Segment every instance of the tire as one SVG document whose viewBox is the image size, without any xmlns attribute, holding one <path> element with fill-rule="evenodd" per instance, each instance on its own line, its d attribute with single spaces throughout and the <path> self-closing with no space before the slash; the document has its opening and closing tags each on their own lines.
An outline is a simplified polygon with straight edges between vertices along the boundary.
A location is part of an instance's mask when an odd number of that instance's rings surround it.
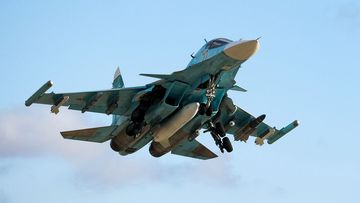
<svg viewBox="0 0 360 203">
<path fill-rule="evenodd" d="M 232 152 L 233 150 L 232 144 L 231 143 L 228 137 L 224 137 L 222 141 L 223 141 L 223 145 L 224 149 L 228 152 Z"/>
<path fill-rule="evenodd" d="M 215 126 L 216 128 L 216 133 L 220 135 L 220 137 L 224 137 L 226 134 L 224 125 L 220 122 L 218 122 L 218 124 L 217 122 Z"/>
</svg>

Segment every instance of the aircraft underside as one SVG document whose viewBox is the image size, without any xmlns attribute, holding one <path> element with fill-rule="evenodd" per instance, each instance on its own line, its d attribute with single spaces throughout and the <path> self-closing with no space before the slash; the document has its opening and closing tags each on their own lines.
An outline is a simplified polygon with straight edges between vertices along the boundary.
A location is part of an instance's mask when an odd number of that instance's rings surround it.
<svg viewBox="0 0 360 203">
<path fill-rule="evenodd" d="M 279 130 L 264 123 L 265 114 L 255 117 L 234 104 L 227 94 L 228 90 L 243 92 L 247 90 L 235 85 L 235 77 L 242 63 L 252 56 L 257 50 L 259 45 L 258 40 L 245 40 L 233 41 L 222 38 L 218 38 L 206 43 L 192 58 L 187 68 L 168 75 L 164 74 L 141 74 L 141 75 L 161 79 L 145 86 L 125 88 L 119 68 L 115 73 L 112 89 L 96 91 L 69 93 L 44 93 L 54 84 L 50 81 L 46 83 L 25 102 L 26 107 L 36 103 L 52 105 L 51 112 L 57 114 L 61 106 L 66 106 L 70 109 L 84 112 L 93 112 L 113 115 L 113 121 L 110 126 L 61 132 L 63 138 L 103 143 L 110 140 L 110 145 L 112 149 L 122 155 L 132 154 L 149 143 L 149 151 L 152 156 L 159 157 L 169 152 L 179 155 L 201 159 L 210 159 L 218 156 L 196 140 L 202 130 L 209 133 L 222 153 L 234 151 L 228 135 L 233 135 L 235 141 L 247 141 L 250 136 L 254 137 L 256 145 L 263 145 L 265 140 L 271 145 L 300 124 L 296 121 Z"/>
</svg>

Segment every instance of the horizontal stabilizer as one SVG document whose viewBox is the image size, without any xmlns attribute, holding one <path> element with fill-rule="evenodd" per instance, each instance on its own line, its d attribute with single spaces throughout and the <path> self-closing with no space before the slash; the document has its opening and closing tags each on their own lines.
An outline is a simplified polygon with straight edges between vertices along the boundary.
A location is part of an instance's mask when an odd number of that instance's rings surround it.
<svg viewBox="0 0 360 203">
<path fill-rule="evenodd" d="M 112 132 L 119 126 L 115 125 L 112 125 L 114 126 L 108 126 L 95 128 L 91 128 L 78 130 L 69 131 L 61 132 L 61 134 L 65 139 L 69 139 L 86 141 L 102 143 L 112 138 L 113 137 Z"/>
<path fill-rule="evenodd" d="M 174 149 L 170 152 L 173 154 L 189 157 L 194 158 L 201 159 L 205 160 L 215 158 L 218 156 L 196 140 L 188 141 L 187 139 L 181 143 Z"/>
</svg>

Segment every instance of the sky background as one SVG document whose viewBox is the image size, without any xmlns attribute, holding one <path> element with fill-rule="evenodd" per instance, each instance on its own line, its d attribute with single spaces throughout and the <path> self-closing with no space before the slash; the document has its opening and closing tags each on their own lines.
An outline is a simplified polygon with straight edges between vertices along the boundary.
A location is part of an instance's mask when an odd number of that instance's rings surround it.
<svg viewBox="0 0 360 203">
<path fill-rule="evenodd" d="M 0 77 L 0 203 L 39 202 L 170 202 L 274 202 L 279 203 L 328 202 L 360 202 L 358 192 L 360 187 L 359 108 L 360 97 L 359 92 L 360 3 L 354 0 L 284 1 L 165 1 L 0 1 Z M 72 111 L 63 108 L 57 116 L 50 114 L 50 106 L 33 105 L 30 109 L 24 106 L 24 101 L 45 82 L 51 78 L 55 84 L 51 91 L 66 92 L 105 89 L 110 88 L 116 66 L 120 66 L 126 86 L 139 86 L 155 80 L 137 75 L 141 73 L 170 73 L 184 68 L 190 60 L 190 54 L 197 51 L 204 43 L 204 38 L 254 39 L 261 36 L 260 51 L 244 64 L 236 78 L 238 85 L 247 89 L 247 93 L 229 92 L 234 102 L 254 115 L 267 114 L 266 123 L 280 128 L 297 119 L 302 123 L 299 127 L 273 145 L 256 146 L 251 139 L 246 143 L 233 143 L 234 151 L 230 154 L 220 154 L 209 134 L 202 134 L 200 140 L 220 156 L 215 160 L 203 161 L 168 154 L 158 159 L 151 157 L 146 146 L 136 154 L 123 157 L 113 152 L 108 143 L 98 144 L 64 140 L 58 132 L 62 131 L 109 125 L 111 121 L 110 116 Z"/>
</svg>

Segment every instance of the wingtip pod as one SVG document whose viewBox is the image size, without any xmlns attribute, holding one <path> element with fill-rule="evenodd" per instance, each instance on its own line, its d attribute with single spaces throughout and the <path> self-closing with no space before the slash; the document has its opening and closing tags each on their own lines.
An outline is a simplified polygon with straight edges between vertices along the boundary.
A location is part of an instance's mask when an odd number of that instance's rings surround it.
<svg viewBox="0 0 360 203">
<path fill-rule="evenodd" d="M 298 126 L 299 126 L 300 122 L 297 120 L 294 121 L 285 127 L 278 131 L 273 135 L 270 137 L 269 137 L 267 142 L 268 144 L 272 144 L 285 135 L 294 129 Z"/>
<path fill-rule="evenodd" d="M 32 104 L 44 94 L 47 90 L 53 86 L 53 82 L 50 80 L 43 85 L 30 97 L 25 101 L 25 105 L 28 106 L 30 106 Z"/>
</svg>

